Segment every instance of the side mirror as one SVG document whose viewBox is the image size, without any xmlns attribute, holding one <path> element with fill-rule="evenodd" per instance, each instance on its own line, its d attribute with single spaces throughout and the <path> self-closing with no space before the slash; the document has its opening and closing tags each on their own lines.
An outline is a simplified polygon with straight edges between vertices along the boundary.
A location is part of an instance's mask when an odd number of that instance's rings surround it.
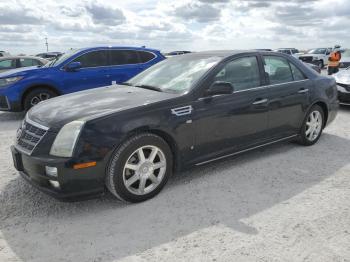
<svg viewBox="0 0 350 262">
<path fill-rule="evenodd" d="M 234 90 L 234 88 L 232 84 L 228 82 L 218 81 L 216 81 L 210 86 L 206 93 L 207 96 L 221 95 L 226 94 L 232 94 Z"/>
<path fill-rule="evenodd" d="M 81 63 L 79 62 L 73 62 L 69 63 L 69 64 L 65 66 L 65 70 L 69 72 L 73 72 L 78 71 L 81 67 Z"/>
</svg>

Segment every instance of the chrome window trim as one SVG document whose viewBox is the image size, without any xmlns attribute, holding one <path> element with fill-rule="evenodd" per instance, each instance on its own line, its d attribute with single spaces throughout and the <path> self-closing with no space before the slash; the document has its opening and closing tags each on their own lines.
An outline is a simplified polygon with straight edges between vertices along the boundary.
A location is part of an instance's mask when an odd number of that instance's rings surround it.
<svg viewBox="0 0 350 262">
<path fill-rule="evenodd" d="M 256 87 L 243 90 L 234 91 L 233 94 L 238 93 L 254 90 L 262 89 L 264 88 L 268 88 L 272 87 L 277 86 L 288 84 L 302 82 L 309 81 L 309 79 L 306 79 L 302 80 L 292 81 L 276 84 L 260 86 Z"/>
</svg>

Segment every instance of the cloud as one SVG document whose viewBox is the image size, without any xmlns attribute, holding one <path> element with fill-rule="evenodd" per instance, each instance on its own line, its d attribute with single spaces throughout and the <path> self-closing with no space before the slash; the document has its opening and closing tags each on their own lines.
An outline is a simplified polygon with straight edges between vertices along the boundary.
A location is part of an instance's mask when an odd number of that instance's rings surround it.
<svg viewBox="0 0 350 262">
<path fill-rule="evenodd" d="M 123 11 L 117 8 L 113 8 L 108 6 L 106 6 L 99 4 L 91 3 L 85 7 L 88 13 L 90 13 L 94 22 L 107 25 L 115 25 L 122 24 L 126 19 L 123 13 Z"/>
<path fill-rule="evenodd" d="M 209 4 L 201 4 L 197 2 L 193 2 L 195 3 L 190 3 L 176 7 L 174 11 L 174 15 L 181 18 L 185 20 L 192 20 L 196 21 L 200 23 L 205 23 L 218 20 L 220 17 L 221 12 L 220 9 Z"/>
<path fill-rule="evenodd" d="M 44 37 L 48 36 L 50 51 L 64 51 L 72 47 L 76 48 L 97 45 L 127 45 L 146 46 L 169 51 L 173 49 L 185 49 L 194 50 L 217 49 L 275 48 L 286 46 L 296 47 L 301 49 L 321 46 L 332 46 L 339 43 L 345 45 L 350 42 L 349 26 L 350 22 L 350 6 L 348 0 L 286 0 L 179 0 L 175 1 L 163 0 L 137 0 L 119 1 L 117 6 L 115 0 L 86 0 L 82 1 L 62 0 L 9 0 L 0 2 L 0 44 L 2 48 L 13 53 L 38 53 L 46 50 Z"/>
</svg>

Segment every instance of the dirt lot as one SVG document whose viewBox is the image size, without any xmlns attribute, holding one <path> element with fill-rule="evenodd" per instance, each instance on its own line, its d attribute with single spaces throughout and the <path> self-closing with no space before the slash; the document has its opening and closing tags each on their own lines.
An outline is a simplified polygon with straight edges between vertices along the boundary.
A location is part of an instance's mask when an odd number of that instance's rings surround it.
<svg viewBox="0 0 350 262">
<path fill-rule="evenodd" d="M 244 261 L 350 261 L 350 108 L 342 108 L 335 122 L 327 128 L 320 142 L 312 147 L 303 147 L 290 143 L 280 144 L 175 175 L 161 194 L 152 200 L 140 204 L 128 205 L 118 202 L 108 195 L 99 199 L 76 203 L 61 203 L 37 191 L 23 181 L 13 169 L 9 148 L 22 115 L 0 112 L 0 261 L 107 261 Z"/>
</svg>

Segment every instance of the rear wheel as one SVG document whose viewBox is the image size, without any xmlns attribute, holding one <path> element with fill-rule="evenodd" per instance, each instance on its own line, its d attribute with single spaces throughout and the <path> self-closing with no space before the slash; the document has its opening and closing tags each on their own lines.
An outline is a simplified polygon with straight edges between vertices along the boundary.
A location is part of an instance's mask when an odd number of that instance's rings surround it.
<svg viewBox="0 0 350 262">
<path fill-rule="evenodd" d="M 27 111 L 32 107 L 43 101 L 47 100 L 56 96 L 57 96 L 57 94 L 49 89 L 45 88 L 37 88 L 31 91 L 25 96 L 23 104 L 25 111 Z"/>
<path fill-rule="evenodd" d="M 309 111 L 303 123 L 301 130 L 299 143 L 303 145 L 309 146 L 315 144 L 319 139 L 322 133 L 324 125 L 324 114 L 323 110 L 320 106 L 316 105 L 314 105 Z"/>
<path fill-rule="evenodd" d="M 130 138 L 121 145 L 114 153 L 107 169 L 106 181 L 106 185 L 110 192 L 118 198 L 125 201 L 132 202 L 140 202 L 151 198 L 158 194 L 164 186 L 172 172 L 172 153 L 167 143 L 160 137 L 156 135 L 148 133 L 143 133 Z"/>
</svg>

